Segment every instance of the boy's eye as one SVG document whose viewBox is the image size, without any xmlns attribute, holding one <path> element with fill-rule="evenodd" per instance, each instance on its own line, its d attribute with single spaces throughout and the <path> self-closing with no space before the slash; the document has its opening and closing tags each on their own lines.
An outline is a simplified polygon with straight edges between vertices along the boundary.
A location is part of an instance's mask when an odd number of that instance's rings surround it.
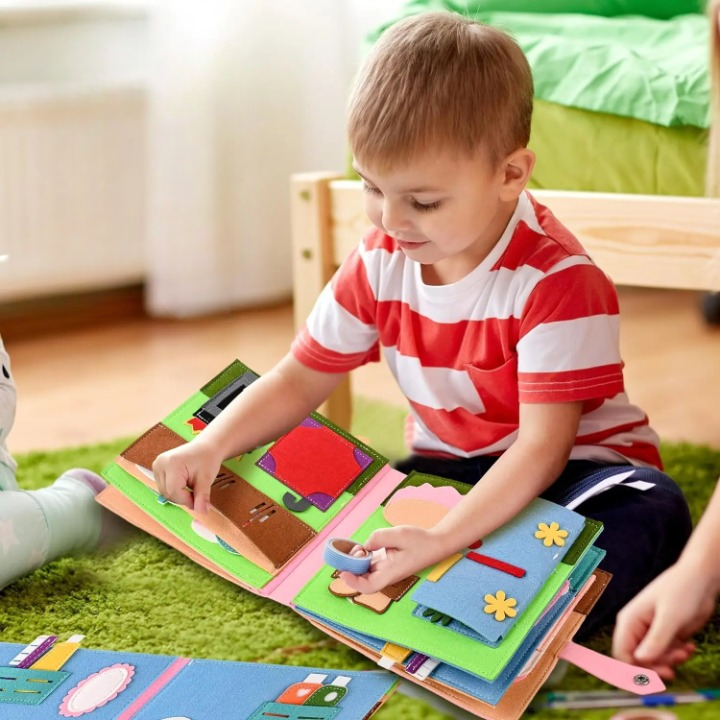
<svg viewBox="0 0 720 720">
<path fill-rule="evenodd" d="M 363 191 L 373 195 L 381 196 L 382 194 L 380 190 L 378 188 L 370 186 L 363 182 L 362 187 Z"/>
<path fill-rule="evenodd" d="M 429 212 L 437 209 L 441 205 L 440 201 L 429 203 L 424 204 L 419 202 L 415 200 L 411 200 L 413 208 L 419 211 L 424 212 Z"/>
</svg>

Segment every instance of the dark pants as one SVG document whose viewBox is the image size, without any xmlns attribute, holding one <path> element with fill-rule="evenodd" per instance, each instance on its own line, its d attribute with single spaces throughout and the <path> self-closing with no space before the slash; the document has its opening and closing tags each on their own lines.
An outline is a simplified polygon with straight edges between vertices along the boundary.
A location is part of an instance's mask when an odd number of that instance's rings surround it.
<svg viewBox="0 0 720 720">
<path fill-rule="evenodd" d="M 581 460 L 571 460 L 556 482 L 542 494 L 542 498 L 565 505 L 584 490 L 605 478 L 629 470 L 635 471 L 629 480 L 641 480 L 654 483 L 655 487 L 643 491 L 619 485 L 588 499 L 576 508 L 581 515 L 603 522 L 604 529 L 595 543 L 608 553 L 599 566 L 614 576 L 578 633 L 577 640 L 587 638 L 602 626 L 613 624 L 619 610 L 655 577 L 676 561 L 692 530 L 692 525 L 688 507 L 682 492 L 672 479 L 660 471 L 628 465 L 607 465 Z M 413 470 L 475 485 L 499 458 L 446 459 L 413 455 L 395 464 L 396 468 L 406 474 Z"/>
</svg>

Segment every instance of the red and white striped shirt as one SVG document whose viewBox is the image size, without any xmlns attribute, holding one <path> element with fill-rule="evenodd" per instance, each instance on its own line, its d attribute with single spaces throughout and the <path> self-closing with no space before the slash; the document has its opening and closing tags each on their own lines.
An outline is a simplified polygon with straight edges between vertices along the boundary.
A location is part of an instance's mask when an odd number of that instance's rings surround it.
<svg viewBox="0 0 720 720">
<path fill-rule="evenodd" d="M 519 403 L 585 402 L 572 458 L 661 467 L 657 438 L 643 411 L 629 402 L 625 393 L 619 346 L 619 310 L 616 290 L 604 273 L 594 264 L 575 237 L 545 208 L 524 192 L 504 233 L 486 259 L 468 275 L 453 284 L 434 286 L 423 284 L 420 264 L 408 259 L 392 238 L 376 229 L 368 232 L 323 291 L 291 350 L 300 362 L 320 372 L 347 372 L 369 361 L 378 360 L 380 347 L 411 408 L 411 445 L 413 452 L 461 457 L 503 453 L 518 436 Z"/>
</svg>

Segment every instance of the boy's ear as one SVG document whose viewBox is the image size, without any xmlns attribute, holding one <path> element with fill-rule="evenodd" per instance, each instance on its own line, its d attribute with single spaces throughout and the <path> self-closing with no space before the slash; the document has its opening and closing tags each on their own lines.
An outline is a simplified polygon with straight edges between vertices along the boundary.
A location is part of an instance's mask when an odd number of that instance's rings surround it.
<svg viewBox="0 0 720 720">
<path fill-rule="evenodd" d="M 509 201 L 517 199 L 517 198 L 527 185 L 534 167 L 536 157 L 533 151 L 527 148 L 520 148 L 505 158 L 502 167 L 503 174 L 501 192 L 501 199 Z"/>
</svg>

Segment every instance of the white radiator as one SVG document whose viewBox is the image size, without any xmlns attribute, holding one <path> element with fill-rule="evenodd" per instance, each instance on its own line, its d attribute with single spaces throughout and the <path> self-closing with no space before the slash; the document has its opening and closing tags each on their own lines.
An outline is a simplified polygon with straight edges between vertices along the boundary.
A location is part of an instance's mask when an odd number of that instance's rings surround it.
<svg viewBox="0 0 720 720">
<path fill-rule="evenodd" d="M 138 281 L 145 275 L 146 91 L 140 86 L 104 87 L 55 87 L 48 90 L 5 87 L 0 92 L 0 253 L 10 256 L 0 267 L 0 301 L 26 298 L 43 294 L 78 291 L 117 286 Z"/>
</svg>

